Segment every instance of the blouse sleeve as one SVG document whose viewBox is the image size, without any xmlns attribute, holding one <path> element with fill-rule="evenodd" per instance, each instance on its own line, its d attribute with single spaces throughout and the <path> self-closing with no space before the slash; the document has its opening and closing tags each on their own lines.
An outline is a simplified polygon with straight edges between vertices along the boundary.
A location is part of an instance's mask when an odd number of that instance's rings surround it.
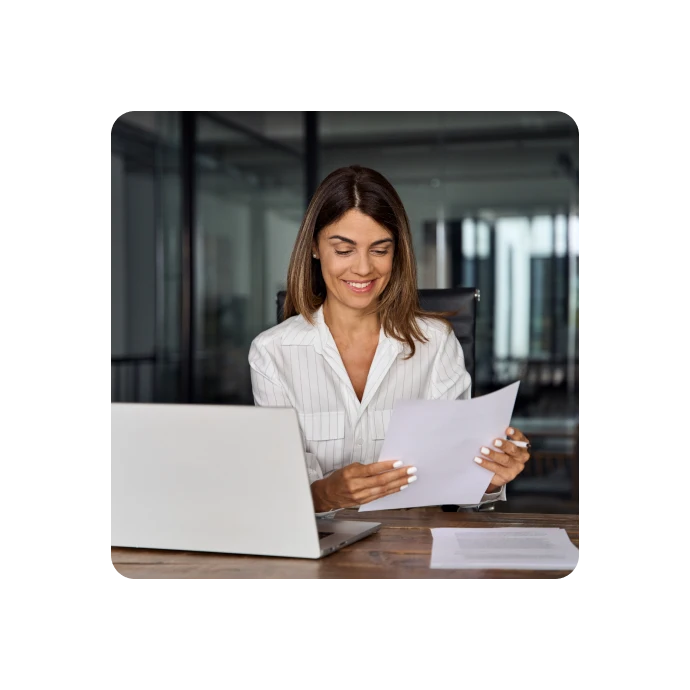
<svg viewBox="0 0 690 690">
<path fill-rule="evenodd" d="M 460 343 L 451 329 L 444 338 L 435 359 L 430 378 L 430 399 L 469 399 L 471 392 L 471 378 L 465 367 L 464 355 Z"/>
</svg>

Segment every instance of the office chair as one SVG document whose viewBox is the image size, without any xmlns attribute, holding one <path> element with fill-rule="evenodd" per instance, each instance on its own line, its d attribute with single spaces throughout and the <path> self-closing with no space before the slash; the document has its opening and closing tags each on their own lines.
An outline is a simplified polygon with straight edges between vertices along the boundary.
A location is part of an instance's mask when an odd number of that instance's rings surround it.
<svg viewBox="0 0 690 690">
<path fill-rule="evenodd" d="M 448 319 L 462 348 L 465 360 L 465 366 L 472 379 L 472 391 L 476 389 L 475 378 L 475 353 L 476 319 L 477 304 L 480 298 L 480 291 L 473 287 L 460 287 L 449 289 L 420 289 L 418 293 L 421 307 L 426 310 L 433 311 L 453 312 L 456 314 Z M 277 295 L 277 323 L 282 322 L 283 308 L 286 295 L 286 291 L 279 291 Z"/>
</svg>

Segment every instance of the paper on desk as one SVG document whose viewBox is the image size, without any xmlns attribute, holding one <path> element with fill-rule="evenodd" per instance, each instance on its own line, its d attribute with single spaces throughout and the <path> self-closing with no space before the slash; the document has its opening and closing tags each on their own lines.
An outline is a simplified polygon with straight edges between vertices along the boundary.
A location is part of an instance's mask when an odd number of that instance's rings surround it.
<svg viewBox="0 0 690 690">
<path fill-rule="evenodd" d="M 487 568 L 508 569 L 571 570 L 575 568 L 578 561 L 579 551 L 570 540 L 565 530 L 558 528 L 432 528 L 433 543 L 430 567 L 438 569 L 446 568 L 455 569 L 482 569 Z"/>
<path fill-rule="evenodd" d="M 409 400 L 396 402 L 378 460 L 401 459 L 405 464 L 417 467 L 417 481 L 408 485 L 407 489 L 362 505 L 360 511 L 366 511 L 449 504 L 479 504 L 494 474 L 474 462 L 473 458 L 480 455 L 480 447 L 490 445 L 497 438 L 505 438 L 505 431 L 510 423 L 519 384 L 515 382 L 495 392 L 469 400 Z"/>
</svg>

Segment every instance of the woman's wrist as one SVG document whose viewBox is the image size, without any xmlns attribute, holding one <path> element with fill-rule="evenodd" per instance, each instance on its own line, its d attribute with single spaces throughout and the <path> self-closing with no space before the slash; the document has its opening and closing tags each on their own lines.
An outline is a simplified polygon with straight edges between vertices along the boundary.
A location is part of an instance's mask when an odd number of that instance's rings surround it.
<svg viewBox="0 0 690 690">
<path fill-rule="evenodd" d="M 333 509 L 328 500 L 325 493 L 327 479 L 321 479 L 311 483 L 311 490 L 315 513 L 327 512 Z"/>
</svg>

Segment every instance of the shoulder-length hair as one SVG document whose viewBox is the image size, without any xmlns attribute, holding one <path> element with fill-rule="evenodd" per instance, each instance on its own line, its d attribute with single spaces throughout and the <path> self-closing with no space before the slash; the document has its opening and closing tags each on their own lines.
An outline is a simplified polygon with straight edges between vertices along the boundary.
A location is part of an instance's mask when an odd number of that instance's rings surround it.
<svg viewBox="0 0 690 690">
<path fill-rule="evenodd" d="M 356 209 L 370 217 L 391 232 L 394 242 L 394 253 L 391 277 L 375 307 L 385 334 L 406 344 L 409 348 L 408 359 L 416 352 L 415 341 L 427 342 L 418 322 L 419 318 L 439 319 L 451 327 L 445 319 L 448 313 L 422 311 L 418 300 L 416 266 L 408 217 L 398 194 L 385 177 L 372 169 L 355 165 L 336 169 L 324 179 L 312 197 L 301 225 L 288 267 L 287 290 L 282 319 L 300 314 L 313 324 L 313 314 L 325 300 L 327 292 L 319 261 L 313 258 L 313 245 L 322 229 L 338 220 L 349 210 Z"/>
</svg>

